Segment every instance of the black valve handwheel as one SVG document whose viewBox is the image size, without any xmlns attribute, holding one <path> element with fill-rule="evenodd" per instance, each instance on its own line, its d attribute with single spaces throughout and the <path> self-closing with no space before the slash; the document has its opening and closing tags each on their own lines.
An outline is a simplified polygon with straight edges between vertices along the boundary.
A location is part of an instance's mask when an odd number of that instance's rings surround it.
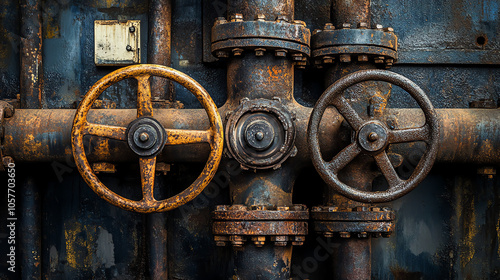
<svg viewBox="0 0 500 280">
<path fill-rule="evenodd" d="M 436 158 L 438 148 L 439 128 L 437 117 L 432 104 L 422 89 L 412 81 L 403 76 L 396 73 L 384 70 L 363 70 L 348 75 L 340 79 L 329 87 L 318 100 L 312 112 L 308 128 L 308 141 L 314 166 L 324 181 L 336 191 L 349 198 L 360 202 L 373 203 L 392 201 L 412 191 L 427 175 L 430 171 Z M 375 119 L 365 119 L 356 112 L 343 95 L 344 90 L 363 81 L 384 81 L 400 87 L 413 97 L 423 111 L 425 118 L 425 124 L 421 127 L 396 130 L 390 128 L 384 123 Z M 355 132 L 355 140 L 340 152 L 330 161 L 325 161 L 321 154 L 318 136 L 319 125 L 325 110 L 329 106 L 334 106 Z M 367 154 L 372 156 L 387 181 L 389 186 L 387 190 L 370 192 L 357 189 L 345 184 L 339 180 L 338 173 L 360 154 Z M 423 141 L 427 144 L 427 148 L 412 174 L 407 180 L 401 179 L 390 161 L 386 151 L 388 144 Z"/>
</svg>

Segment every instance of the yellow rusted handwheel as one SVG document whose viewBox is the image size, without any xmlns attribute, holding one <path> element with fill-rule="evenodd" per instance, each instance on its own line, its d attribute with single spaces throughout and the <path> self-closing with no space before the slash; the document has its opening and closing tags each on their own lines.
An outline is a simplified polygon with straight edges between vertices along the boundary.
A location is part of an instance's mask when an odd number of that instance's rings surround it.
<svg viewBox="0 0 500 280">
<path fill-rule="evenodd" d="M 205 89 L 194 80 L 185 74 L 168 67 L 157 65 L 134 65 L 117 70 L 102 78 L 88 91 L 77 110 L 72 127 L 72 149 L 76 164 L 81 175 L 91 188 L 102 198 L 114 205 L 127 210 L 144 213 L 159 212 L 167 211 L 178 207 L 188 202 L 201 193 L 214 176 L 220 162 L 223 148 L 223 128 L 221 119 L 215 104 Z M 83 135 L 91 135 L 129 142 L 129 146 L 139 157 L 143 198 L 139 201 L 127 199 L 111 191 L 99 180 L 92 170 L 85 154 L 83 140 Z M 194 94 L 207 112 L 210 122 L 210 128 L 206 130 L 191 130 L 165 129 L 158 121 L 153 118 L 153 112 L 149 79 L 152 76 L 158 76 L 172 80 L 187 88 Z M 156 157 L 166 145 L 194 144 L 192 143 L 208 143 L 211 148 L 209 158 L 203 170 L 197 179 L 186 189 L 177 195 L 164 200 L 159 201 L 154 198 L 154 188 Z M 106 88 L 126 78 L 134 78 L 138 81 L 137 118 L 126 127 L 121 127 L 89 123 L 87 119 L 87 115 L 93 103 Z"/>
</svg>

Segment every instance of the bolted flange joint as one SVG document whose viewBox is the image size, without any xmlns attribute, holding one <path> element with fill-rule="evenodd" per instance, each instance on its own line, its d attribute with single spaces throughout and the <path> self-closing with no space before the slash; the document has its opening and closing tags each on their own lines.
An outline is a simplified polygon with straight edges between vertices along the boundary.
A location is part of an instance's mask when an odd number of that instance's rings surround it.
<svg viewBox="0 0 500 280">
<path fill-rule="evenodd" d="M 353 28 L 350 24 L 344 23 L 336 29 L 331 23 L 327 23 L 323 29 L 315 30 L 311 39 L 312 55 L 315 67 L 322 68 L 327 64 L 338 63 L 371 62 L 380 67 L 386 68 L 390 68 L 397 59 L 397 37 L 394 33 L 394 29 L 390 28 L 383 28 L 383 25 L 378 24 L 371 28 L 366 22 L 361 22 L 357 24 L 357 28 Z"/>
<path fill-rule="evenodd" d="M 390 237 L 395 228 L 394 221 L 396 213 L 387 207 L 369 207 L 361 206 L 353 208 L 340 209 L 335 206 L 317 206 L 312 208 L 311 213 L 311 218 L 313 222 L 314 231 L 326 237 L 354 238 L 382 237 Z"/>
<path fill-rule="evenodd" d="M 214 239 L 217 246 L 226 246 L 230 244 L 237 249 L 247 245 L 252 244 L 257 247 L 262 247 L 268 244 L 281 247 L 290 245 L 299 246 L 304 244 L 305 237 L 308 233 L 308 227 L 309 211 L 305 205 L 280 206 L 253 205 L 249 206 L 236 204 L 237 205 L 219 205 L 213 213 L 213 217 L 214 221 L 213 228 Z"/>
</svg>

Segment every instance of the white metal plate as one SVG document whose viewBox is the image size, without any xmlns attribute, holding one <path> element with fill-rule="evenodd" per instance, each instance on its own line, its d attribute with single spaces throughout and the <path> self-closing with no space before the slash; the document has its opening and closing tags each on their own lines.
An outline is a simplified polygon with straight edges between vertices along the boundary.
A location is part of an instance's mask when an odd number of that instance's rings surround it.
<svg viewBox="0 0 500 280">
<path fill-rule="evenodd" d="M 95 60 L 96 66 L 121 66 L 140 63 L 141 62 L 140 51 L 140 20 L 134 20 L 122 21 L 114 20 L 96 20 L 94 23 Z"/>
</svg>

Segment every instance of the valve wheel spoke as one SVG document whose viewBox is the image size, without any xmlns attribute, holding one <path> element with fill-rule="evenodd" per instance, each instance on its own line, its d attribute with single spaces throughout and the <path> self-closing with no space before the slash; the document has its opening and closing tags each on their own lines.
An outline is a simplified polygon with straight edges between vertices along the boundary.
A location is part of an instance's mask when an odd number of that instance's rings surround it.
<svg viewBox="0 0 500 280">
<path fill-rule="evenodd" d="M 113 139 L 118 140 L 125 141 L 127 140 L 126 129 L 125 127 L 119 127 L 115 126 L 105 125 L 90 123 L 87 122 L 85 126 L 84 125 L 83 134 L 86 135 L 91 135 Z"/>
<path fill-rule="evenodd" d="M 389 135 L 389 143 L 401 143 L 419 141 L 423 141 L 428 142 L 430 138 L 430 129 L 428 125 L 427 124 L 421 127 L 397 130 L 392 130 Z"/>
<path fill-rule="evenodd" d="M 337 173 L 348 165 L 355 157 L 361 153 L 361 149 L 358 145 L 357 143 L 351 143 L 350 145 L 345 148 L 334 157 L 331 161 L 326 164 L 328 164 L 328 168 L 332 170 L 335 174 Z"/>
<path fill-rule="evenodd" d="M 399 176 L 393 166 L 386 152 L 384 151 L 380 153 L 374 156 L 374 157 L 376 161 L 377 165 L 386 179 L 389 185 L 389 189 L 392 189 L 401 184 L 404 182 Z"/>
<path fill-rule="evenodd" d="M 143 197 L 142 201 L 147 202 L 152 202 L 156 201 L 154 197 L 154 187 L 155 175 L 156 161 L 156 157 L 151 158 L 139 158 L 141 177 L 141 182 Z"/>
<path fill-rule="evenodd" d="M 343 96 L 339 95 L 333 99 L 331 103 L 335 106 L 337 110 L 344 118 L 354 130 L 358 131 L 361 127 L 363 125 L 364 121 L 360 116 L 348 102 Z"/>
<path fill-rule="evenodd" d="M 207 130 L 193 130 L 171 129 L 165 129 L 167 137 L 166 145 L 181 145 L 185 144 L 208 143 L 212 143 L 212 133 L 213 133 L 211 129 Z"/>
<path fill-rule="evenodd" d="M 153 116 L 153 110 L 151 98 L 151 88 L 149 79 L 151 75 L 142 75 L 135 77 L 138 82 L 138 86 L 137 109 L 137 117 L 149 116 Z"/>
</svg>

